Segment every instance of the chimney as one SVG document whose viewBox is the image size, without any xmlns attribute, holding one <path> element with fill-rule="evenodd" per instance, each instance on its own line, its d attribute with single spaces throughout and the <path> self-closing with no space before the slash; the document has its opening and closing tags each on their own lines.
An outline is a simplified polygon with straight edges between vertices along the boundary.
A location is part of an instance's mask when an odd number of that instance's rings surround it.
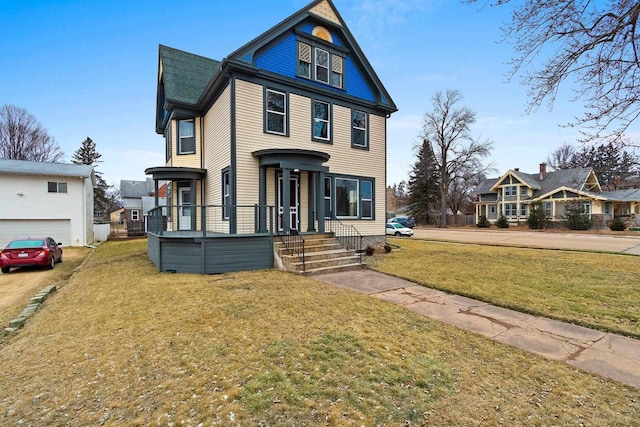
<svg viewBox="0 0 640 427">
<path fill-rule="evenodd" d="M 515 173 L 516 172 L 519 172 L 519 168 L 514 168 Z"/>
<path fill-rule="evenodd" d="M 540 163 L 539 168 L 540 166 L 540 178 L 539 176 L 540 181 L 543 181 L 546 177 L 546 168 L 547 164 L 545 163 Z"/>
</svg>

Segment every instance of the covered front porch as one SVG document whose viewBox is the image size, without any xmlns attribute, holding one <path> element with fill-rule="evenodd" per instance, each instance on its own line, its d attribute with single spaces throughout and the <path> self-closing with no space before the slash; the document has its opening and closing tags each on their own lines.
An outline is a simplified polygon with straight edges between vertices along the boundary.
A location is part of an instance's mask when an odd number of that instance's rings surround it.
<svg viewBox="0 0 640 427">
<path fill-rule="evenodd" d="M 258 160 L 259 173 L 258 188 L 258 201 L 259 205 L 275 204 L 277 211 L 277 232 L 281 234 L 298 234 L 304 232 L 317 233 L 324 233 L 326 229 L 326 221 L 332 217 L 331 204 L 327 202 L 326 175 L 330 169 L 322 164 L 330 159 L 329 154 L 317 151 L 296 149 L 267 149 L 253 152 L 252 156 Z"/>
</svg>

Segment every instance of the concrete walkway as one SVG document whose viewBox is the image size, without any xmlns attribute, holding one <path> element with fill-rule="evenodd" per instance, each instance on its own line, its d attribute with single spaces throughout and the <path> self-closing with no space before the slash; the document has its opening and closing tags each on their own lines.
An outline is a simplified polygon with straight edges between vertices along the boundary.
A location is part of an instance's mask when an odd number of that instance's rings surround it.
<svg viewBox="0 0 640 427">
<path fill-rule="evenodd" d="M 579 368 L 640 389 L 640 341 L 617 335 L 522 313 L 494 306 L 480 301 L 435 290 L 405 280 L 369 270 L 311 276 L 314 279 L 375 297 L 401 306 L 426 316 L 487 337 L 501 343 L 513 346 L 553 360 L 562 361 Z"/>
</svg>

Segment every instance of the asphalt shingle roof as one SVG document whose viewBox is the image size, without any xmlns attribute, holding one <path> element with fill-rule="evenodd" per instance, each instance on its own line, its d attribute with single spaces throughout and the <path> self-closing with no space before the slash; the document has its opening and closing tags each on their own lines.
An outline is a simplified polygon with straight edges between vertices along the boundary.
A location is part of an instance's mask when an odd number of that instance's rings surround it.
<svg viewBox="0 0 640 427">
<path fill-rule="evenodd" d="M 160 59 L 162 62 L 162 72 L 166 99 L 176 102 L 195 105 L 210 81 L 220 66 L 220 61 L 207 58 L 162 45 L 159 45 L 159 51 Z"/>
<path fill-rule="evenodd" d="M 148 196 L 154 192 L 154 184 L 153 179 L 147 177 L 146 181 L 121 180 L 120 185 L 120 189 L 121 197 L 126 198 L 139 198 L 143 197 Z"/>
</svg>

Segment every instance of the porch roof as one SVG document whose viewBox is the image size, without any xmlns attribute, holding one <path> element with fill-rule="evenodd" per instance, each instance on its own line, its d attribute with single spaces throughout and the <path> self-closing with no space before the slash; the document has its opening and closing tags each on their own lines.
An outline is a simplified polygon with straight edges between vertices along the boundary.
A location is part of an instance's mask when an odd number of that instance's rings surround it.
<svg viewBox="0 0 640 427">
<path fill-rule="evenodd" d="M 169 181 L 174 180 L 179 180 L 202 179 L 206 176 L 206 169 L 179 167 L 152 167 L 145 170 L 145 175 L 152 175 L 154 180 L 165 180 Z"/>
<path fill-rule="evenodd" d="M 258 158 L 261 166 L 268 166 L 277 167 L 285 169 L 296 169 L 308 171 L 328 172 L 329 168 L 321 165 L 330 159 L 330 154 L 314 150 L 294 149 L 265 149 L 252 152 L 253 157 Z"/>
</svg>

